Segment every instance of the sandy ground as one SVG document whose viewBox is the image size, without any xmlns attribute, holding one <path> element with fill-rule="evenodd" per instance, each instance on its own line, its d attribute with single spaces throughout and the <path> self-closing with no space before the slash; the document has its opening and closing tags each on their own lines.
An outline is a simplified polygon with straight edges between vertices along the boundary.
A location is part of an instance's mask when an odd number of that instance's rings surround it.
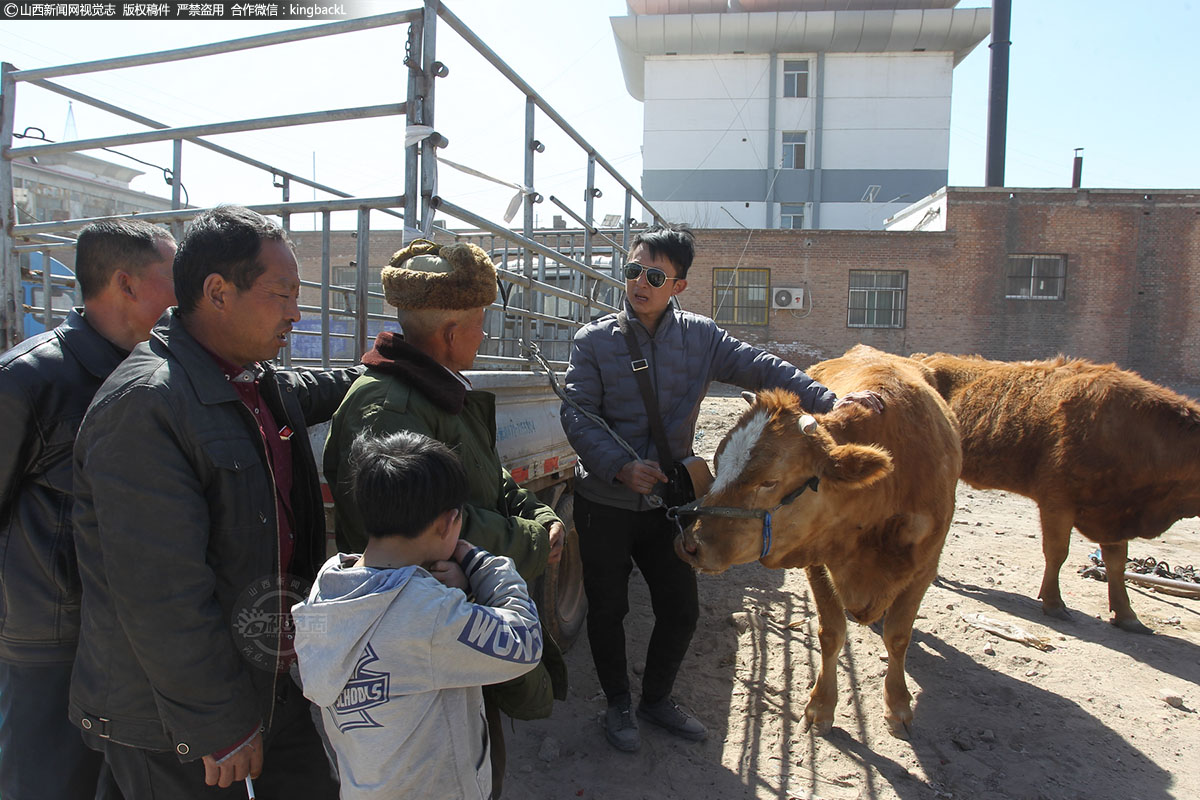
<svg viewBox="0 0 1200 800">
<path fill-rule="evenodd" d="M 509 762 L 505 798 L 699 798 L 929 800 L 936 798 L 1070 800 L 1200 798 L 1200 601 L 1129 587 L 1134 609 L 1156 635 L 1134 636 L 1109 625 L 1105 584 L 1076 575 L 1095 547 L 1076 533 L 1062 576 L 1063 598 L 1073 612 L 1070 622 L 1046 617 L 1035 599 L 1043 573 L 1038 516 L 1033 502 L 1007 493 L 975 490 L 960 483 L 955 517 L 941 560 L 940 577 L 925 595 L 907 658 L 908 684 L 916 703 L 911 740 L 893 738 L 883 722 L 882 689 L 885 650 L 877 632 L 853 624 L 839 664 L 839 703 L 834 730 L 822 739 L 804 731 L 803 711 L 818 663 L 816 612 L 803 571 L 772 571 L 753 563 L 699 579 L 702 618 L 676 685 L 676 698 L 694 711 L 710 730 L 707 742 L 689 743 L 642 724 L 642 749 L 633 755 L 615 751 L 605 742 L 601 722 L 604 706 L 584 634 L 568 653 L 571 693 L 548 720 L 514 723 L 507 731 Z M 1156 557 L 1173 565 L 1200 562 L 1200 519 L 1181 522 L 1157 540 L 1131 542 L 1130 557 Z M 708 456 L 745 407 L 739 397 L 708 399 L 696 449 Z M 650 630 L 648 594 L 635 572 L 627 630 L 634 673 L 639 672 Z M 1051 648 L 1043 650 L 986 632 L 965 620 L 976 614 L 1023 630 Z M 739 633 L 734 614 L 749 614 L 753 625 Z"/>
</svg>

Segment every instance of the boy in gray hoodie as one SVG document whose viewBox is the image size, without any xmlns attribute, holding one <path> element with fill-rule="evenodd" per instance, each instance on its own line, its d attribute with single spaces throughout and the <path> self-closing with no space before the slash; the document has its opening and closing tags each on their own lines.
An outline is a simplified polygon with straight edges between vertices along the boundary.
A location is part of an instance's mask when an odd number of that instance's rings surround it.
<svg viewBox="0 0 1200 800">
<path fill-rule="evenodd" d="M 353 442 L 354 495 L 369 539 L 362 556 L 339 554 L 324 564 L 308 599 L 294 607 L 298 664 L 306 696 L 321 707 L 324 725 L 337 759 L 343 798 L 491 798 L 492 786 L 489 747 L 481 687 L 521 675 L 540 663 L 542 642 L 537 611 L 511 559 L 493 555 L 458 538 L 462 522 L 460 509 L 467 497 L 467 478 L 459 461 L 445 445 L 421 434 L 405 431 L 377 438 L 365 433 Z"/>
</svg>

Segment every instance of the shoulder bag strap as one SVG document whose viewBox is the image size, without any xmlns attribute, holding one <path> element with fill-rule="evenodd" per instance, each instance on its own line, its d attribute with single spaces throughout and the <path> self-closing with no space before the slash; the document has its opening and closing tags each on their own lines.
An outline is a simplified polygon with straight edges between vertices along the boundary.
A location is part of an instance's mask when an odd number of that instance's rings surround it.
<svg viewBox="0 0 1200 800">
<path fill-rule="evenodd" d="M 631 366 L 639 387 L 648 417 L 651 433 L 658 451 L 661 469 L 665 474 L 669 472 L 674 463 L 662 422 L 656 396 L 650 384 L 649 367 L 647 360 L 643 356 L 635 333 L 629 323 L 626 313 L 622 310 L 617 317 L 618 326 L 627 341 L 632 359 Z"/>
</svg>

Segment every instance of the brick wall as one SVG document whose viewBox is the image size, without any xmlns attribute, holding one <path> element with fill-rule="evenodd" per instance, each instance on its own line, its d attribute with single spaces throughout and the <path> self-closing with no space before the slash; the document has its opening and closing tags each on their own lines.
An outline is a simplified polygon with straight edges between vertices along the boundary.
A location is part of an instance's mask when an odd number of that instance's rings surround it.
<svg viewBox="0 0 1200 800">
<path fill-rule="evenodd" d="M 1059 353 L 1117 364 L 1186 393 L 1200 396 L 1200 315 L 1195 312 L 1200 281 L 1200 191 L 1044 190 L 961 188 L 949 187 L 946 232 L 709 229 L 697 232 L 698 246 L 687 289 L 679 298 L 685 308 L 709 316 L 713 314 L 712 274 L 713 268 L 768 268 L 771 287 L 803 287 L 811 300 L 802 312 L 770 310 L 764 326 L 729 326 L 730 333 L 805 366 L 838 355 L 860 342 L 894 353 L 947 351 L 1008 360 L 1047 358 Z M 897 269 L 908 271 L 906 327 L 899 329 L 851 328 L 846 324 L 850 269 Z M 1061 300 L 1006 300 L 1006 267 L 1008 254 L 1066 255 L 1065 297 Z M 296 233 L 304 277 L 319 281 L 320 234 Z M 370 238 L 370 267 L 377 271 L 400 245 L 400 231 L 375 231 Z M 331 236 L 331 263 L 347 264 L 356 258 L 356 240 L 346 231 Z"/>
</svg>

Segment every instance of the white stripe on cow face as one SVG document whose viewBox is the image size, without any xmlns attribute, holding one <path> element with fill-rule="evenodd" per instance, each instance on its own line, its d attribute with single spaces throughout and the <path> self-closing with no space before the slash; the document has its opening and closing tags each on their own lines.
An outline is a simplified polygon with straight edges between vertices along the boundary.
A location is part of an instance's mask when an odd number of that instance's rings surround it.
<svg viewBox="0 0 1200 800">
<path fill-rule="evenodd" d="M 732 433 L 721 455 L 719 471 L 709 493 L 717 493 L 729 487 L 741 474 L 749 462 L 752 453 L 769 419 L 767 412 L 760 411 L 746 421 L 743 426 Z"/>
</svg>

